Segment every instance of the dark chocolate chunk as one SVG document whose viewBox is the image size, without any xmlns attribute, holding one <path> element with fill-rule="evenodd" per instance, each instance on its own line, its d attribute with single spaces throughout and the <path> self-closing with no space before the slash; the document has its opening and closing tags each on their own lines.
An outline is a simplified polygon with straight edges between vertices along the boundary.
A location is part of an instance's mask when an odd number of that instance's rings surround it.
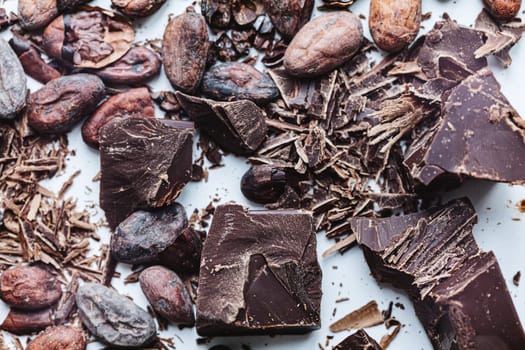
<svg viewBox="0 0 525 350">
<path fill-rule="evenodd" d="M 408 165 L 412 170 L 412 175 L 424 184 L 428 185 L 442 174 L 447 173 L 459 176 L 465 176 L 494 181 L 516 183 L 525 183 L 525 123 L 501 92 L 500 87 L 493 75 L 488 69 L 482 69 L 475 74 L 467 78 L 444 95 L 441 111 L 442 119 L 434 133 L 420 149 L 421 163 L 415 167 Z"/>
<path fill-rule="evenodd" d="M 381 281 L 390 283 L 408 293 L 415 305 L 416 312 L 432 342 L 435 349 L 477 349 L 486 348 L 487 344 L 492 348 L 505 349 L 518 349 L 525 348 L 525 336 L 498 264 L 492 252 L 486 253 L 480 251 L 472 234 L 472 228 L 478 218 L 475 211 L 468 199 L 459 199 L 444 205 L 413 214 L 380 219 L 370 218 L 356 218 L 351 220 L 351 226 L 363 251 L 374 276 Z"/>
<path fill-rule="evenodd" d="M 253 334 L 304 333 L 320 327 L 321 271 L 317 261 L 316 248 L 316 241 L 311 213 L 299 211 L 249 211 L 236 203 L 217 206 L 207 238 L 204 244 L 199 283 L 199 296 L 197 300 L 197 332 L 203 336 Z"/>
<path fill-rule="evenodd" d="M 176 96 L 185 111 L 198 127 L 205 131 L 216 142 L 225 149 L 233 153 L 243 155 L 253 153 L 261 144 L 265 139 L 267 130 L 264 113 L 255 103 L 247 100 L 243 100 L 231 102 L 218 102 L 211 100 L 190 96 L 177 91 Z"/>
<path fill-rule="evenodd" d="M 341 342 L 332 349 L 334 350 L 382 350 L 381 346 L 371 337 L 362 329 L 346 338 Z"/>
<path fill-rule="evenodd" d="M 117 118 L 112 120 L 100 130 L 101 172 L 100 205 L 104 209 L 109 226 L 113 229 L 129 215 L 137 209 L 149 209 L 161 207 L 173 203 L 187 182 L 191 180 L 193 136 L 194 131 L 193 123 L 187 122 L 136 117 L 138 118 Z"/>
</svg>

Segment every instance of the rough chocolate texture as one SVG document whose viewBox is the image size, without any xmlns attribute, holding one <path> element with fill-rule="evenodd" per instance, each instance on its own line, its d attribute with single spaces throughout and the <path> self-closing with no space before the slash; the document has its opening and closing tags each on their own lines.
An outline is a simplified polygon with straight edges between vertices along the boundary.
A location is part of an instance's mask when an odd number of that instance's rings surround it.
<svg viewBox="0 0 525 350">
<path fill-rule="evenodd" d="M 252 153 L 258 148 L 265 139 L 267 130 L 263 111 L 254 103 L 248 100 L 244 100 L 229 102 L 217 102 L 212 100 L 190 96 L 179 92 L 175 93 L 183 109 L 196 124 L 200 128 L 208 134 L 222 147 L 232 153 L 244 155 Z"/>
<path fill-rule="evenodd" d="M 451 90 L 444 94 L 441 112 L 442 118 L 436 130 L 428 139 L 427 143 L 419 150 L 424 154 L 420 163 L 417 167 L 412 167 L 412 175 L 420 180 L 423 184 L 428 185 L 440 175 L 446 173 L 495 181 L 517 183 L 521 184 L 525 182 L 525 123 L 501 92 L 500 87 L 493 75 L 488 69 L 482 69 L 464 80 Z"/>
<path fill-rule="evenodd" d="M 380 345 L 363 330 L 361 329 L 346 338 L 341 342 L 332 349 L 334 350 L 383 350 Z"/>
<path fill-rule="evenodd" d="M 111 121 L 102 128 L 100 133 L 101 171 L 100 205 L 104 209 L 109 226 L 113 229 L 129 215 L 137 209 L 150 209 L 164 206 L 173 203 L 186 183 L 191 180 L 193 135 L 194 131 L 193 123 L 176 121 L 162 120 L 151 118 L 118 118 Z"/>
<path fill-rule="evenodd" d="M 379 280 L 390 283 L 408 293 L 414 302 L 417 314 L 424 326 L 433 344 L 435 349 L 481 349 L 490 344 L 489 348 L 502 349 L 518 349 L 525 348 L 525 335 L 497 262 L 492 252 L 486 253 L 480 251 L 472 235 L 472 227 L 476 222 L 477 216 L 470 202 L 466 199 L 459 199 L 442 206 L 429 209 L 418 213 L 381 219 L 359 218 L 351 220 L 352 229 L 355 233 L 359 244 L 363 247 L 366 259 L 375 277 Z"/>
<path fill-rule="evenodd" d="M 203 250 L 199 282 L 199 293 L 197 301 L 197 331 L 202 336 L 254 334 L 303 333 L 320 328 L 321 273 L 316 254 L 316 239 L 313 227 L 312 217 L 309 213 L 300 211 L 250 211 L 237 204 L 228 204 L 217 207 Z"/>
</svg>

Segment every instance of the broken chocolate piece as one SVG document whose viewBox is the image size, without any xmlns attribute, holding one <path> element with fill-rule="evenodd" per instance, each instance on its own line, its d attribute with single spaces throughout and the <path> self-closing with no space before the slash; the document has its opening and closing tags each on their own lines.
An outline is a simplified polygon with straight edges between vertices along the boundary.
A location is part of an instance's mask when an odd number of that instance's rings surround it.
<svg viewBox="0 0 525 350">
<path fill-rule="evenodd" d="M 346 338 L 341 342 L 332 349 L 334 350 L 382 350 L 381 346 L 371 337 L 362 329 Z"/>
<path fill-rule="evenodd" d="M 421 151 L 424 155 L 421 163 L 417 169 L 412 167 L 412 175 L 424 184 L 428 185 L 443 173 L 453 174 L 459 176 L 466 176 L 494 181 L 521 184 L 525 182 L 525 123 L 501 92 L 500 87 L 492 73 L 487 69 L 483 69 L 471 76 L 446 93 L 441 110 L 442 119 L 437 130 Z"/>
<path fill-rule="evenodd" d="M 197 331 L 202 336 L 225 335 L 303 333 L 320 328 L 321 271 L 317 261 L 316 248 L 316 240 L 311 213 L 290 210 L 272 211 L 250 211 L 237 204 L 228 204 L 217 207 L 203 250 L 199 283 L 199 296 L 197 300 Z"/>
<path fill-rule="evenodd" d="M 265 122 L 264 112 L 254 103 L 247 100 L 243 100 L 231 102 L 217 102 L 212 100 L 190 96 L 177 91 L 176 96 L 182 107 L 193 121 L 222 147 L 228 151 L 237 154 L 243 155 L 252 153 L 259 147 L 266 137 L 267 128 Z"/>
<path fill-rule="evenodd" d="M 405 290 L 413 300 L 417 314 L 436 349 L 484 349 L 489 343 L 491 348 L 512 349 L 525 348 L 525 335 L 497 262 L 492 252 L 486 253 L 480 251 L 472 234 L 472 228 L 477 219 L 475 211 L 468 199 L 459 199 L 444 205 L 413 214 L 380 219 L 372 218 L 356 218 L 351 220 L 351 225 L 373 274 L 378 280 L 391 283 L 395 286 Z"/>
<path fill-rule="evenodd" d="M 138 118 L 115 118 L 101 128 L 100 137 L 101 167 L 100 204 L 105 212 L 109 225 L 113 229 L 129 215 L 137 209 L 149 209 L 161 207 L 173 203 L 187 182 L 191 180 L 193 136 L 194 131 L 193 123 L 187 122 L 136 117 Z"/>
</svg>

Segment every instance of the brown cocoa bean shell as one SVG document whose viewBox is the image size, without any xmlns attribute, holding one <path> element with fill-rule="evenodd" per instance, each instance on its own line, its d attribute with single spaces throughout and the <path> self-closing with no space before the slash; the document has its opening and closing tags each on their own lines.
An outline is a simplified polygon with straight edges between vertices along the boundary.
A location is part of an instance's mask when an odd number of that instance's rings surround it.
<svg viewBox="0 0 525 350">
<path fill-rule="evenodd" d="M 85 143 L 94 148 L 99 148 L 99 132 L 101 128 L 111 120 L 118 117 L 144 117 L 155 118 L 155 110 L 148 89 L 144 87 L 140 88 L 134 88 L 113 96 L 108 99 L 101 105 L 97 109 L 84 123 L 82 127 L 82 137 Z"/>
<path fill-rule="evenodd" d="M 141 272 L 139 279 L 140 285 L 146 297 L 154 310 L 162 316 L 171 321 L 178 324 L 189 325 L 193 325 L 195 321 L 192 303 L 190 295 L 186 287 L 183 282 L 176 273 L 162 266 L 152 266 Z"/>
<path fill-rule="evenodd" d="M 240 100 L 250 100 L 258 104 L 265 104 L 279 97 L 279 91 L 271 78 L 267 75 L 259 71 L 252 66 L 244 63 L 236 62 L 230 62 L 228 63 L 219 63 L 210 68 L 204 75 L 201 88 L 202 92 L 209 97 L 214 99 L 223 101 Z"/>
<path fill-rule="evenodd" d="M 159 73 L 161 68 L 161 61 L 157 54 L 151 50 L 143 47 L 133 47 L 125 55 L 115 62 L 99 70 L 94 70 L 92 73 L 100 77 L 106 84 L 139 85 L 144 84 Z"/>
<path fill-rule="evenodd" d="M 158 10 L 167 0 L 112 0 L 112 6 L 118 9 L 119 11 L 132 18 L 146 17 L 152 14 Z"/>
<path fill-rule="evenodd" d="M 491 15 L 495 17 L 496 19 L 505 21 L 510 20 L 515 17 L 516 17 L 520 9 L 522 0 L 483 0 L 484 5 Z"/>
<path fill-rule="evenodd" d="M 172 86 L 176 89 L 189 94 L 194 93 L 201 81 L 205 69 L 209 44 L 207 27 L 203 16 L 194 12 L 187 12 L 170 19 L 163 36 L 163 62 L 166 74 Z"/>
<path fill-rule="evenodd" d="M 40 309 L 54 304 L 61 298 L 62 294 L 61 286 L 56 278 L 49 272 L 41 268 L 34 266 L 19 266 L 4 271 L 0 279 L 0 298 L 7 304 L 12 307 L 25 310 L 31 310 Z"/>
<path fill-rule="evenodd" d="M 27 346 L 26 350 L 86 350 L 86 341 L 83 332 L 77 328 L 69 326 L 58 326 L 54 327 L 48 328 L 32 340 Z"/>
<path fill-rule="evenodd" d="M 274 25 L 277 30 L 286 41 L 290 41 L 301 28 L 309 21 L 313 11 L 315 0 L 263 0 L 264 6 Z"/>
<path fill-rule="evenodd" d="M 25 29 L 31 31 L 43 28 L 51 22 L 59 13 L 57 2 L 57 0 L 18 0 L 18 16 L 20 25 Z"/>
<path fill-rule="evenodd" d="M 44 134 L 48 134 L 63 133 L 68 131 L 77 123 L 92 112 L 105 95 L 105 87 L 102 81 L 97 76 L 88 74 L 73 74 L 75 75 L 65 76 L 51 81 L 30 96 L 30 104 L 28 110 L 28 122 L 31 127 L 38 132 Z"/>
<path fill-rule="evenodd" d="M 397 52 L 410 45 L 418 34 L 421 22 L 421 0 L 371 0 L 370 5 L 369 25 L 370 31 L 374 41 L 378 47 L 388 52 Z"/>
<path fill-rule="evenodd" d="M 358 17 L 351 13 L 343 11 L 325 14 L 320 16 L 307 23 L 295 36 L 286 50 L 284 57 L 284 67 L 289 74 L 298 77 L 315 77 L 329 72 L 343 64 L 351 58 L 359 49 L 363 42 L 363 32 L 362 25 Z"/>
<path fill-rule="evenodd" d="M 59 16 L 46 27 L 43 34 L 43 45 L 47 55 L 79 68 L 102 68 L 116 61 L 126 54 L 134 41 L 135 33 L 132 23 L 123 17 L 104 9 L 93 7 L 84 7 L 83 11 Z"/>
</svg>

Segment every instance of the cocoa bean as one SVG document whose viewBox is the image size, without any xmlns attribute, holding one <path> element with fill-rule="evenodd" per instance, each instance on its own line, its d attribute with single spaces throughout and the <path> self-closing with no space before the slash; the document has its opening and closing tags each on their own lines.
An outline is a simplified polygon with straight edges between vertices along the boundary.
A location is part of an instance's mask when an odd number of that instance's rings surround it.
<svg viewBox="0 0 525 350">
<path fill-rule="evenodd" d="M 22 65 L 17 56 L 8 43 L 4 40 L 0 38 L 0 119 L 14 119 L 18 114 L 26 105 L 27 87 L 26 77 Z"/>
<path fill-rule="evenodd" d="M 154 13 L 164 4 L 166 0 L 112 0 L 112 5 L 120 11 L 131 18 L 146 17 Z"/>
<path fill-rule="evenodd" d="M 59 13 L 57 4 L 57 0 L 18 0 L 18 12 L 19 22 L 22 27 L 27 30 L 36 30 L 44 27 L 50 23 Z"/>
<path fill-rule="evenodd" d="M 507 21 L 517 16 L 521 6 L 521 0 L 482 0 L 485 6 L 492 16 L 499 20 Z"/>
<path fill-rule="evenodd" d="M 28 75 L 34 79 L 44 84 L 54 79 L 59 78 L 62 74 L 53 67 L 45 62 L 38 51 L 27 41 L 25 41 L 15 36 L 8 42 L 18 56 L 25 72 Z"/>
<path fill-rule="evenodd" d="M 294 36 L 310 19 L 314 6 L 315 0 L 263 0 L 264 6 L 274 25 L 277 30 L 286 41 L 290 41 Z"/>
<path fill-rule="evenodd" d="M 201 3 L 201 11 L 207 22 L 211 26 L 217 28 L 227 28 L 231 20 L 232 15 L 231 12 L 231 0 L 202 0 Z"/>
<path fill-rule="evenodd" d="M 86 341 L 83 332 L 77 328 L 69 326 L 59 326 L 53 327 L 47 329 L 32 340 L 27 346 L 26 350 L 82 350 L 86 349 Z"/>
</svg>

